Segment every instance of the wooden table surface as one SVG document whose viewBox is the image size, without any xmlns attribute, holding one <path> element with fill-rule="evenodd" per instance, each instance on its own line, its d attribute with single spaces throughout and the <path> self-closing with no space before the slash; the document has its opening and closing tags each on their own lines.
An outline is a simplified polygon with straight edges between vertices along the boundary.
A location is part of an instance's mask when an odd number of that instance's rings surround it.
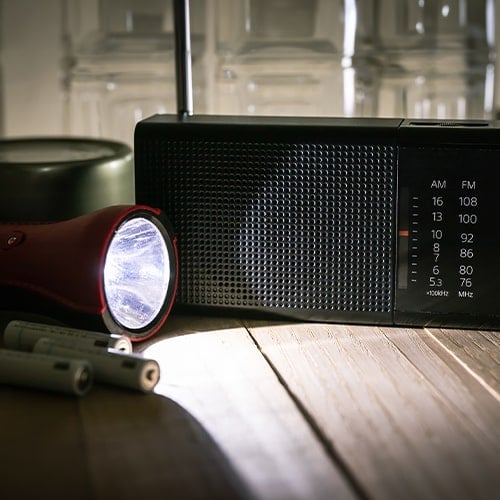
<svg viewBox="0 0 500 500">
<path fill-rule="evenodd" d="M 109 386 L 95 385 L 87 395 L 80 398 L 0 385 L 0 499 L 60 499 L 311 499 L 499 499 L 500 495 L 500 332 L 358 326 L 259 321 L 174 315 L 155 338 L 134 346 L 146 356 L 159 360 L 162 375 L 155 394 L 145 395 Z"/>
</svg>

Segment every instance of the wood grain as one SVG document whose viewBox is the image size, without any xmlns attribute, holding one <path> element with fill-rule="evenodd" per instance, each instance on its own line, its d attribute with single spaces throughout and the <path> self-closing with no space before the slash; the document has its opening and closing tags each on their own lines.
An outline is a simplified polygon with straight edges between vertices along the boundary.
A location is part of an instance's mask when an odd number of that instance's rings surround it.
<svg viewBox="0 0 500 500">
<path fill-rule="evenodd" d="M 145 350 L 145 354 L 159 360 L 163 374 L 157 391 L 175 402 L 198 421 L 219 447 L 237 474 L 256 498 L 269 499 L 305 499 L 356 498 L 352 489 L 332 462 L 308 424 L 254 344 L 248 333 L 239 321 L 221 320 L 210 318 L 173 318 L 165 330 L 165 340 L 157 340 Z"/>
<path fill-rule="evenodd" d="M 500 403 L 500 332 L 496 332 L 480 330 L 431 329 L 427 329 L 427 333 L 447 351 L 458 362 L 486 388 Z"/>
<path fill-rule="evenodd" d="M 27 499 L 43 497 L 59 500 L 70 496 L 76 500 L 92 498 L 91 494 L 92 488 L 88 472 L 86 456 L 83 452 L 85 440 L 80 418 L 77 398 L 40 391 L 0 386 L 0 485 L 1 497 L 5 499 Z"/>
<path fill-rule="evenodd" d="M 307 498 L 322 499 L 335 498 L 352 500 L 358 498 L 337 468 L 239 321 L 182 318 L 172 318 L 162 335 L 140 346 L 148 354 L 158 358 L 163 372 L 158 394 L 145 395 L 112 387 L 95 385 L 86 396 L 79 398 L 0 386 L 0 445 L 3 457 L 0 478 L 3 498 L 68 498 L 100 500 L 147 498 L 206 499 L 235 499 L 244 498 L 280 499 Z"/>
<path fill-rule="evenodd" d="M 500 485 L 499 334 L 494 332 L 243 321 L 232 319 L 172 316 L 160 334 L 135 348 L 160 361 L 162 374 L 157 393 L 146 395 L 111 387 L 96 386 L 83 399 L 0 385 L 0 484 L 3 498 L 67 498 L 101 500 L 148 498 L 209 499 L 213 498 L 300 499 L 488 499 L 497 498 Z"/>
<path fill-rule="evenodd" d="M 436 342 L 434 335 L 430 335 L 428 329 L 406 329 L 382 328 L 381 331 L 392 341 L 423 376 L 431 383 L 434 388 L 453 410 L 458 415 L 469 422 L 471 426 L 476 428 L 476 432 L 481 433 L 490 439 L 500 443 L 500 406 L 494 390 L 463 366 L 449 350 L 443 349 L 441 343 Z M 462 331 L 450 331 L 445 334 L 452 334 L 457 340 L 461 335 Z M 499 347 L 491 345 L 490 356 L 495 357 L 498 353 L 493 352 Z M 479 338 L 480 332 L 464 332 L 467 336 L 474 333 Z M 500 365 L 496 364 L 496 371 L 500 371 Z M 494 368 L 490 362 L 489 367 L 492 372 Z"/>
<path fill-rule="evenodd" d="M 124 500 L 141 498 L 154 499 L 160 498 L 197 499 L 222 498 L 241 499 L 251 498 L 249 493 L 239 479 L 218 446 L 196 419 L 174 402 L 164 397 L 151 394 L 145 395 L 103 386 L 96 387 L 92 394 L 81 401 L 80 415 L 85 447 L 79 452 L 84 454 L 87 462 L 88 481 L 92 489 L 92 499 L 98 500 L 119 499 Z"/>
<path fill-rule="evenodd" d="M 198 421 L 171 400 L 154 394 L 145 395 L 112 387 L 96 386 L 85 396 L 80 398 L 41 391 L 0 386 L 0 443 L 1 457 L 0 478 L 1 498 L 12 499 L 49 498 L 53 500 L 114 500 L 172 498 L 187 500 L 219 498 L 244 499 L 251 497 L 222 452 Z"/>
<path fill-rule="evenodd" d="M 496 401 L 477 383 L 474 391 L 427 346 L 417 331 L 392 328 L 310 324 L 265 325 L 252 322 L 248 328 L 264 354 L 286 382 L 289 389 L 311 415 L 336 451 L 345 461 L 372 497 L 385 500 L 395 498 L 476 498 L 492 499 L 500 490 L 500 442 L 498 438 L 499 408 Z M 488 400 L 486 411 L 475 406 Z M 477 399 L 475 391 L 482 393 Z"/>
</svg>

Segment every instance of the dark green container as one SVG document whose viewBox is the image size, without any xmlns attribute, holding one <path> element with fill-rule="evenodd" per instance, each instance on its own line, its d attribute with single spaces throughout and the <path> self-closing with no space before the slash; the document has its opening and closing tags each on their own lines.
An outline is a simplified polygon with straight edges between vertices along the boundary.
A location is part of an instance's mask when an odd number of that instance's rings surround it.
<svg viewBox="0 0 500 500">
<path fill-rule="evenodd" d="M 135 204 L 133 153 L 129 146 L 119 142 L 98 139 L 65 137 L 39 138 L 20 138 L 0 140 L 0 221 L 7 222 L 37 221 L 44 222 L 68 219 L 112 205 L 123 204 Z"/>
</svg>

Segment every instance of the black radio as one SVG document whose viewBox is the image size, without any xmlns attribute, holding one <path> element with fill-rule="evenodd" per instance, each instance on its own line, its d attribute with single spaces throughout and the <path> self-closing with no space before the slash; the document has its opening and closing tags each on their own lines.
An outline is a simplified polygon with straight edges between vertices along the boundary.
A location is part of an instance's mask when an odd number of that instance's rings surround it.
<svg viewBox="0 0 500 500">
<path fill-rule="evenodd" d="M 500 326 L 500 234 L 495 227 L 500 217 L 500 204 L 496 187 L 500 157 L 500 128 L 489 122 L 408 121 L 376 119 L 314 119 L 156 116 L 137 124 L 135 148 L 136 201 L 163 208 L 178 233 L 180 268 L 178 305 L 216 310 L 276 313 L 297 319 L 365 323 L 429 325 L 494 328 Z"/>
<path fill-rule="evenodd" d="M 496 227 L 500 214 L 497 183 L 500 159 L 500 128 L 497 123 L 482 121 L 443 122 L 434 120 L 277 118 L 190 116 L 189 22 L 185 0 L 176 3 L 177 65 L 179 114 L 152 117 L 137 124 L 135 135 L 135 168 L 136 202 L 162 208 L 178 232 L 180 271 L 177 306 L 217 311 L 273 313 L 297 319 L 364 323 L 500 328 L 500 237 Z"/>
</svg>

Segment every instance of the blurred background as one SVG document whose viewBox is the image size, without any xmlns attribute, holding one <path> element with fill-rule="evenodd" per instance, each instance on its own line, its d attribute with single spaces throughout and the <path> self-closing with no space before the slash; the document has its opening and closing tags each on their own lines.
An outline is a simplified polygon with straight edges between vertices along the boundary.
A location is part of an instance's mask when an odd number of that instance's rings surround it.
<svg viewBox="0 0 500 500">
<path fill-rule="evenodd" d="M 191 0 L 191 10 L 195 113 L 316 116 L 372 116 L 453 119 L 458 118 L 491 119 L 497 116 L 500 77 L 495 76 L 495 56 L 497 49 L 495 0 Z M 66 135 L 116 139 L 132 146 L 134 124 L 139 120 L 156 113 L 175 113 L 175 93 L 172 0 L 1 0 L 0 7 L 0 137 Z"/>
</svg>

